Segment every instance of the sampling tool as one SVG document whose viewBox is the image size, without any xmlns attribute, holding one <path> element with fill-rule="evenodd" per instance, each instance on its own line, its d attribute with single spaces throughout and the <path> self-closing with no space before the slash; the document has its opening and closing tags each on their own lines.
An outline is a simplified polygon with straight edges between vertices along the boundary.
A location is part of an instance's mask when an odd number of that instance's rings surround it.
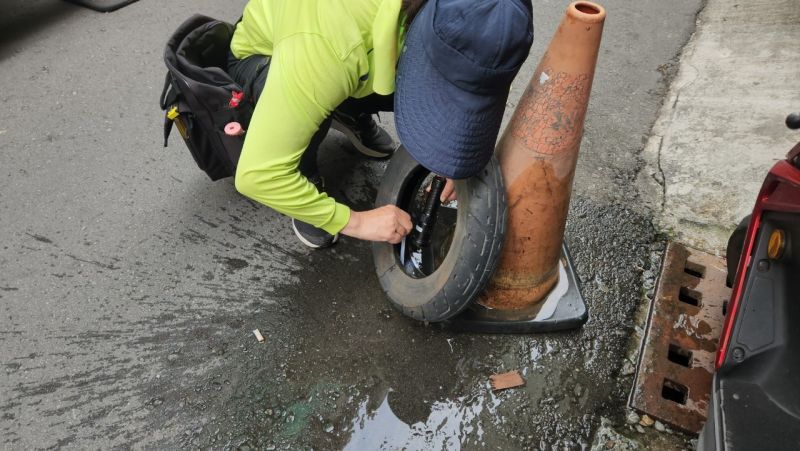
<svg viewBox="0 0 800 451">
<path fill-rule="evenodd" d="M 419 278 L 427 276 L 435 272 L 433 250 L 431 246 L 431 240 L 440 204 L 440 198 L 446 182 L 446 178 L 436 175 L 433 179 L 422 210 L 415 226 L 411 233 L 411 237 L 400 244 L 402 248 L 400 254 L 401 262 L 410 276 Z"/>
</svg>

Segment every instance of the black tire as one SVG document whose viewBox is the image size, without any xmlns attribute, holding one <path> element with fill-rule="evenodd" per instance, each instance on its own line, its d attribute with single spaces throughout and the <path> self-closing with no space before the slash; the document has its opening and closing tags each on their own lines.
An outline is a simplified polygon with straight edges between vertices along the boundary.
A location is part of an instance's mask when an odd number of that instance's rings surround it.
<svg viewBox="0 0 800 451">
<path fill-rule="evenodd" d="M 742 220 L 729 238 L 726 251 L 727 274 L 726 281 L 727 286 L 731 288 L 735 280 L 739 261 L 743 250 L 747 229 L 750 223 L 751 215 L 749 215 L 742 219 Z"/>
<path fill-rule="evenodd" d="M 393 306 L 409 317 L 422 321 L 437 322 L 452 318 L 473 302 L 486 286 L 497 265 L 506 232 L 507 206 L 504 186 L 498 163 L 494 157 L 479 174 L 468 179 L 456 181 L 455 186 L 458 203 L 454 230 L 451 234 L 449 248 L 435 271 L 426 277 L 416 278 L 409 275 L 400 263 L 400 246 L 386 243 L 373 243 L 374 262 L 381 285 Z M 387 205 L 396 205 L 403 208 L 416 183 L 430 173 L 420 165 L 401 147 L 395 153 L 387 167 L 376 200 L 376 207 Z"/>
</svg>

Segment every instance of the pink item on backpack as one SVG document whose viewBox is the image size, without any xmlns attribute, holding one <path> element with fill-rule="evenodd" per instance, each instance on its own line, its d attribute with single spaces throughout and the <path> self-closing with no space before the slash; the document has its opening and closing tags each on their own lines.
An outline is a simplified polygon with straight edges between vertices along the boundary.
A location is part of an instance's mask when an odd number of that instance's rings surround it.
<svg viewBox="0 0 800 451">
<path fill-rule="evenodd" d="M 224 130 L 227 136 L 238 136 L 242 135 L 246 132 L 238 122 L 230 122 L 225 126 Z"/>
</svg>

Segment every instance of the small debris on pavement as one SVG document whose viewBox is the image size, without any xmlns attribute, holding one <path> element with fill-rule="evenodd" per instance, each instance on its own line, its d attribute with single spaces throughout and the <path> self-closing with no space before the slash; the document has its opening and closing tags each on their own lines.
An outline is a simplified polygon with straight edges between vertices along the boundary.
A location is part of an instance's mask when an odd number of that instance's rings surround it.
<svg viewBox="0 0 800 451">
<path fill-rule="evenodd" d="M 627 376 L 631 375 L 635 373 L 635 369 L 634 365 L 630 362 L 626 360 L 623 365 L 622 369 L 621 370 L 621 375 L 623 376 Z"/>
<path fill-rule="evenodd" d="M 258 329 L 254 329 L 256 330 L 253 330 L 253 333 L 259 342 L 264 342 L 265 339 L 264 338 Z"/>
<path fill-rule="evenodd" d="M 610 449 L 617 451 L 629 451 L 649 449 L 633 438 L 621 434 L 613 429 L 612 422 L 609 420 L 601 418 L 601 425 L 597 432 L 595 439 L 590 449 L 592 451 L 604 451 Z M 541 449 L 546 448 L 542 445 Z"/>
<path fill-rule="evenodd" d="M 666 426 L 665 428 L 664 424 L 659 421 L 655 421 L 654 428 L 659 432 L 665 432 L 666 430 Z"/>
<path fill-rule="evenodd" d="M 644 428 L 641 426 L 637 424 L 635 427 L 636 431 L 642 434 L 646 433 L 645 432 Z"/>
<path fill-rule="evenodd" d="M 637 413 L 633 411 L 629 411 L 626 416 L 626 422 L 629 424 L 635 424 L 639 422 L 640 421 L 640 417 Z"/>
<path fill-rule="evenodd" d="M 517 370 L 506 372 L 506 373 L 491 375 L 490 378 L 492 389 L 496 391 L 511 388 L 513 388 L 525 385 L 525 381 Z"/>
<path fill-rule="evenodd" d="M 653 425 L 654 424 L 654 420 L 646 414 L 642 416 L 640 422 L 639 420 L 639 424 L 645 427 L 649 427 Z"/>
</svg>

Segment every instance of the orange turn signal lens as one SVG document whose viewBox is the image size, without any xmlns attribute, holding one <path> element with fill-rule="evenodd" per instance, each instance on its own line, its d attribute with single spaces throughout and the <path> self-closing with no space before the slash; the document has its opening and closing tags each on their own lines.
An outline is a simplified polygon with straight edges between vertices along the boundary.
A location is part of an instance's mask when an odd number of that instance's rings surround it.
<svg viewBox="0 0 800 451">
<path fill-rule="evenodd" d="M 777 260 L 781 258 L 784 252 L 786 242 L 785 237 L 785 232 L 780 229 L 775 229 L 771 234 L 768 245 L 768 257 L 772 260 Z"/>
</svg>

